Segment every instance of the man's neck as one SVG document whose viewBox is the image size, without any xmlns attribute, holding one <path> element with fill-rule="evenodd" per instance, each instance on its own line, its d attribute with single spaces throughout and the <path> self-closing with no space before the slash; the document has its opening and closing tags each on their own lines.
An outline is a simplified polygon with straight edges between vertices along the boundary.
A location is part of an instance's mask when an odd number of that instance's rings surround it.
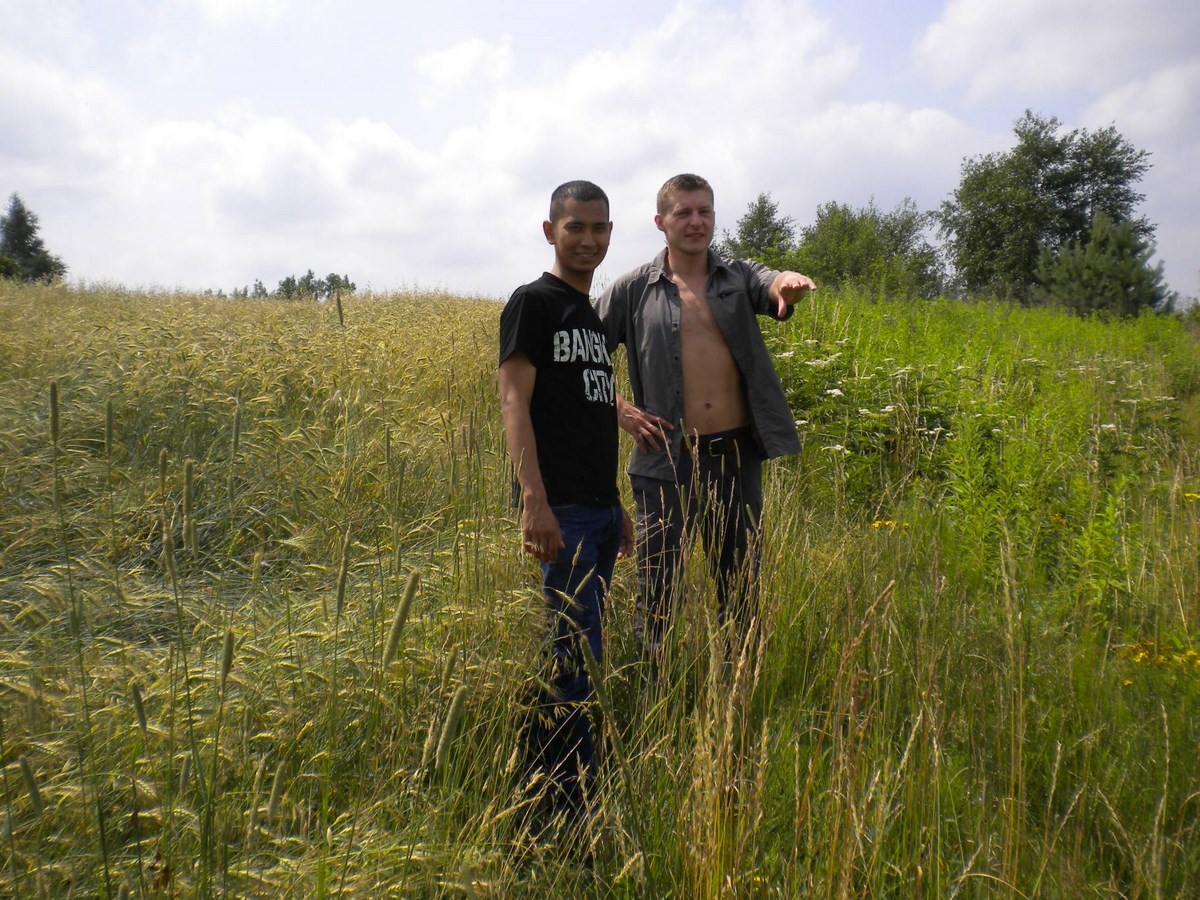
<svg viewBox="0 0 1200 900">
<path fill-rule="evenodd" d="M 697 254 L 677 252 L 668 247 L 666 261 L 666 265 L 668 272 L 675 276 L 690 280 L 695 278 L 706 277 L 708 273 L 708 257 L 707 248 L 703 253 Z"/>
<path fill-rule="evenodd" d="M 585 295 L 590 295 L 592 280 L 592 274 L 588 273 L 585 275 L 576 273 L 566 272 L 556 263 L 550 268 L 550 273 L 562 281 Z"/>
</svg>

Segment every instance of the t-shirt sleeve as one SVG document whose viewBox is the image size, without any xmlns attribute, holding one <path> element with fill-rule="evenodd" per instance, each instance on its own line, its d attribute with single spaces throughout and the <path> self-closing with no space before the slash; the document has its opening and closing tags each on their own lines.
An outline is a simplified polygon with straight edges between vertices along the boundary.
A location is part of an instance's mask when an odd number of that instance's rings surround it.
<svg viewBox="0 0 1200 900">
<path fill-rule="evenodd" d="M 523 286 L 515 291 L 503 309 L 500 319 L 498 364 L 502 364 L 515 353 L 523 353 L 537 368 L 545 348 L 544 334 L 545 318 L 535 298 Z"/>
</svg>

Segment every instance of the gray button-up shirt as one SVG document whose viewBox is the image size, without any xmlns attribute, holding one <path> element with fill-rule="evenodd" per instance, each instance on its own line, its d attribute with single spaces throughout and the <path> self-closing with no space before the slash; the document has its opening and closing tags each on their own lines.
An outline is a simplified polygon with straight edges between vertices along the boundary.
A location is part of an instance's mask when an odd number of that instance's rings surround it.
<svg viewBox="0 0 1200 900">
<path fill-rule="evenodd" d="M 680 302 L 678 289 L 665 272 L 666 249 L 651 262 L 617 278 L 596 302 L 596 309 L 605 327 L 610 353 L 620 344 L 626 344 L 628 368 L 634 402 L 645 411 L 675 423 L 675 430 L 667 433 L 669 452 L 646 453 L 635 447 L 629 466 L 629 473 L 674 481 L 683 437 L 683 388 L 680 358 Z M 799 439 L 781 383 L 765 345 L 756 316 L 778 317 L 768 289 L 779 273 L 754 262 L 725 260 L 709 249 L 707 300 L 742 377 L 752 427 L 764 459 L 799 452 Z M 784 318 L 792 314 L 790 306 Z"/>
</svg>

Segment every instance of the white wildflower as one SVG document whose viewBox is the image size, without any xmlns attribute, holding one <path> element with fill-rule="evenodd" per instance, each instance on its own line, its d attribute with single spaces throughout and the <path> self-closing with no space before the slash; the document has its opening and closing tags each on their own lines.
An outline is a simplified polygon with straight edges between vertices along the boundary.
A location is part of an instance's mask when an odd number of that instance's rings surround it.
<svg viewBox="0 0 1200 900">
<path fill-rule="evenodd" d="M 828 367 L 834 363 L 841 355 L 840 351 L 827 358 L 823 359 L 806 360 L 806 365 L 818 369 L 823 369 Z"/>
</svg>

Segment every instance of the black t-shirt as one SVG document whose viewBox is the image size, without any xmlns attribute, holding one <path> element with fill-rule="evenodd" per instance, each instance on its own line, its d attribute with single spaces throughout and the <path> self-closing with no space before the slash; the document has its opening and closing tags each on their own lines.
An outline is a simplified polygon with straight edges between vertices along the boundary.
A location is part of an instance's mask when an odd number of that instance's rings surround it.
<svg viewBox="0 0 1200 900">
<path fill-rule="evenodd" d="M 525 354 L 537 371 L 529 409 L 537 445 L 538 462 L 549 505 L 577 504 L 598 506 L 616 503 L 619 497 L 616 481 L 618 442 L 613 374 L 601 324 L 587 296 L 548 272 L 536 281 L 518 288 L 507 302 L 500 319 L 500 364 L 514 353 Z"/>
</svg>

